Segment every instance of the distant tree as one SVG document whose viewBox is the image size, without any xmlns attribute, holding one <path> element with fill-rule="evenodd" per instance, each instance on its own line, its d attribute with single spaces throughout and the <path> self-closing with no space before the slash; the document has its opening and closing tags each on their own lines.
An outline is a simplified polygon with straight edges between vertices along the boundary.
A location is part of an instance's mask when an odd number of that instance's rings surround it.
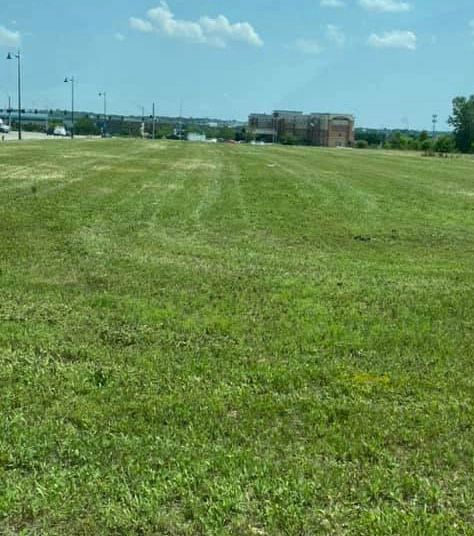
<svg viewBox="0 0 474 536">
<path fill-rule="evenodd" d="M 80 117 L 75 123 L 75 133 L 79 135 L 98 135 L 100 132 L 100 130 L 94 122 L 90 118 L 86 117 Z"/>
<path fill-rule="evenodd" d="M 173 133 L 173 125 L 164 123 L 161 123 L 157 125 L 156 133 L 156 137 L 159 138 L 167 137 L 172 135 Z"/>
<path fill-rule="evenodd" d="M 404 133 L 404 134 L 398 131 L 394 131 L 388 140 L 387 148 L 398 150 L 419 150 L 420 146 L 418 139 L 409 134 Z"/>
<path fill-rule="evenodd" d="M 474 94 L 468 98 L 464 97 L 456 97 L 453 101 L 453 111 L 448 123 L 453 127 L 456 146 L 463 153 L 473 152 L 474 138 Z"/>
<path fill-rule="evenodd" d="M 235 140 L 240 142 L 241 141 L 246 141 L 247 137 L 246 130 L 245 128 L 240 128 L 235 130 Z"/>
<path fill-rule="evenodd" d="M 368 130 L 360 129 L 356 129 L 355 133 L 356 137 L 356 140 L 366 140 L 369 146 L 382 146 L 386 138 L 386 133 L 383 131 L 379 131 L 372 129 Z"/>
<path fill-rule="evenodd" d="M 282 144 L 287 145 L 294 145 L 297 143 L 297 139 L 292 133 L 288 133 L 280 137 L 280 140 L 279 140 Z"/>
<path fill-rule="evenodd" d="M 356 148 L 361 149 L 365 149 L 369 147 L 369 145 L 368 141 L 363 139 L 358 139 L 360 140 L 356 140 L 355 145 Z"/>
<path fill-rule="evenodd" d="M 403 150 L 411 149 L 412 139 L 410 136 L 405 134 L 401 134 L 400 137 L 400 148 Z"/>
<path fill-rule="evenodd" d="M 434 145 L 434 149 L 436 153 L 443 154 L 447 154 L 455 152 L 456 146 L 455 140 L 454 140 L 453 136 L 449 135 L 444 135 L 437 138 Z"/>
<path fill-rule="evenodd" d="M 402 149 L 402 137 L 400 131 L 396 131 L 390 136 L 389 140 L 389 144 L 390 148 L 399 150 Z"/>
<path fill-rule="evenodd" d="M 23 130 L 33 132 L 44 132 L 45 128 L 43 124 L 35 123 L 23 123 L 22 126 Z M 16 121 L 11 124 L 16 127 Z"/>
<path fill-rule="evenodd" d="M 420 143 L 417 138 L 410 135 L 408 135 L 403 137 L 405 142 L 405 149 L 412 150 L 419 150 L 420 146 Z"/>
<path fill-rule="evenodd" d="M 425 139 L 427 140 L 422 141 L 420 145 L 420 147 L 424 154 L 427 156 L 433 155 L 433 143 L 431 139 Z"/>
<path fill-rule="evenodd" d="M 235 138 L 235 132 L 232 128 L 228 127 L 223 127 L 218 129 L 217 130 L 217 138 L 225 140 L 234 140 Z"/>
<path fill-rule="evenodd" d="M 418 139 L 420 143 L 422 143 L 429 139 L 429 135 L 427 131 L 425 130 L 423 130 L 420 134 Z"/>
</svg>

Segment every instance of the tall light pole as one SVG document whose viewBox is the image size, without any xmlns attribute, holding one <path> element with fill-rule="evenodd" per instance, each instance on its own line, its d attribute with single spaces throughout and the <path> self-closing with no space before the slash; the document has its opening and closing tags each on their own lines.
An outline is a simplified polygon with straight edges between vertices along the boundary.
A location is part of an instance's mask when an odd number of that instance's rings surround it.
<svg viewBox="0 0 474 536">
<path fill-rule="evenodd" d="M 21 53 L 19 49 L 16 53 L 8 53 L 7 60 L 17 59 L 18 73 L 18 139 L 21 140 L 22 138 L 22 119 L 21 84 Z"/>
<path fill-rule="evenodd" d="M 435 138 L 436 134 L 436 125 L 438 121 L 438 116 L 437 114 L 433 114 L 432 118 L 433 128 L 433 139 Z"/>
<path fill-rule="evenodd" d="M 180 103 L 179 122 L 179 139 L 182 140 L 183 138 L 182 134 L 183 126 L 182 120 L 183 110 L 183 101 L 181 98 Z"/>
<path fill-rule="evenodd" d="M 98 96 L 103 98 L 103 112 L 104 116 L 103 131 L 103 136 L 105 137 L 106 132 L 107 112 L 107 94 L 104 90 L 103 92 L 99 92 Z"/>
<path fill-rule="evenodd" d="M 153 102 L 152 109 L 152 139 L 155 140 L 156 129 L 155 114 L 155 102 Z"/>
<path fill-rule="evenodd" d="M 9 121 L 8 125 L 11 129 L 11 111 L 12 113 L 11 104 L 11 97 L 9 94 L 8 99 L 8 121 Z"/>
<path fill-rule="evenodd" d="M 74 139 L 75 131 L 75 118 L 74 114 L 75 110 L 74 111 L 75 97 L 75 78 L 76 77 L 72 76 L 70 77 L 66 77 L 64 81 L 66 83 L 71 83 L 71 114 L 72 122 L 71 135 L 71 139 Z"/>
</svg>

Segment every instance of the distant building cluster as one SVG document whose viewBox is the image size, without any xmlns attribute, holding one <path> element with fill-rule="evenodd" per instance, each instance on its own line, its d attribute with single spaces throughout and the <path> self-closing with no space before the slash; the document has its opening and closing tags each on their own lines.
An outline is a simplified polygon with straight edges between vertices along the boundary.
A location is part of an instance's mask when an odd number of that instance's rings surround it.
<svg viewBox="0 0 474 536">
<path fill-rule="evenodd" d="M 143 136 L 145 130 L 150 130 L 152 122 L 152 116 L 145 116 L 108 114 L 79 111 L 75 111 L 75 120 L 77 124 L 84 120 L 90 120 L 98 129 L 106 123 L 108 132 L 115 135 Z M 237 131 L 243 128 L 246 124 L 238 121 L 203 118 L 192 118 L 156 116 L 156 124 L 171 126 L 170 135 L 180 139 L 186 139 L 188 129 L 218 129 L 229 128 Z M 51 125 L 63 125 L 69 132 L 72 126 L 72 117 L 71 110 L 53 109 L 49 110 L 41 109 L 22 109 L 22 116 L 23 126 L 27 131 L 32 129 L 44 132 L 51 130 Z M 18 110 L 11 108 L 0 108 L 0 121 L 15 128 L 17 128 Z"/>
<path fill-rule="evenodd" d="M 248 129 L 257 140 L 277 143 L 282 142 L 293 142 L 316 146 L 333 147 L 348 147 L 354 144 L 354 116 L 346 114 L 314 113 L 306 115 L 302 112 L 281 110 L 268 114 L 251 114 L 249 118 Z"/>
<path fill-rule="evenodd" d="M 113 136 L 150 137 L 152 130 L 160 137 L 192 141 L 203 141 L 207 140 L 228 141 L 228 140 L 267 143 L 299 144 L 328 147 L 349 147 L 354 145 L 354 116 L 346 114 L 317 113 L 307 114 L 298 111 L 278 110 L 270 114 L 250 114 L 248 124 L 235 121 L 228 121 L 206 118 L 162 117 L 108 114 L 100 114 L 80 111 L 76 111 L 73 118 L 71 111 L 63 110 L 32 110 L 24 109 L 22 113 L 23 129 L 53 134 L 61 128 L 65 135 L 73 130 L 78 134 L 87 135 L 97 135 L 103 132 Z M 18 112 L 10 108 L 0 109 L 0 132 L 5 133 L 18 127 Z"/>
</svg>

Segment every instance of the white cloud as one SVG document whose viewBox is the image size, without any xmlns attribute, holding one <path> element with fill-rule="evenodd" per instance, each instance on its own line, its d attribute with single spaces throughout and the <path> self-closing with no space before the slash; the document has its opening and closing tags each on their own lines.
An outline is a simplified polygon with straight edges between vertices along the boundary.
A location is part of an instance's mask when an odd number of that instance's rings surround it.
<svg viewBox="0 0 474 536">
<path fill-rule="evenodd" d="M 394 31 L 386 32 L 382 35 L 374 34 L 376 33 L 371 34 L 368 40 L 369 45 L 376 48 L 398 48 L 411 50 L 415 50 L 417 45 L 417 37 L 413 32 L 396 30 Z"/>
<path fill-rule="evenodd" d="M 314 40 L 310 39 L 298 39 L 295 43 L 295 48 L 301 52 L 305 54 L 312 55 L 318 55 L 321 53 L 322 49 L 318 42 Z"/>
<path fill-rule="evenodd" d="M 115 39 L 118 41 L 125 41 L 126 38 L 125 37 L 122 33 L 118 32 L 115 35 Z"/>
<path fill-rule="evenodd" d="M 346 3 L 342 0 L 320 0 L 320 4 L 322 7 L 337 8 L 341 7 L 345 7 Z"/>
<path fill-rule="evenodd" d="M 175 19 L 174 15 L 170 10 L 167 4 L 162 2 L 160 6 L 149 10 L 147 14 L 148 18 L 153 22 L 149 23 L 157 30 L 170 37 L 188 39 L 193 41 L 202 42 L 204 41 L 204 35 L 201 27 L 198 22 L 179 20 Z"/>
<path fill-rule="evenodd" d="M 146 21 L 142 19 L 134 17 L 131 17 L 129 20 L 130 27 L 135 30 L 146 33 L 149 33 L 153 31 L 153 25 L 148 21 Z"/>
<path fill-rule="evenodd" d="M 144 32 L 158 32 L 170 38 L 181 39 L 196 43 L 200 43 L 218 47 L 226 47 L 229 41 L 238 41 L 255 46 L 263 46 L 263 41 L 250 23 L 244 22 L 231 23 L 225 16 L 220 15 L 215 18 L 204 16 L 195 21 L 176 19 L 166 2 L 162 1 L 159 6 L 151 9 L 147 12 L 147 20 L 139 19 L 134 17 L 130 18 L 130 25 L 133 29 Z"/>
<path fill-rule="evenodd" d="M 252 26 L 246 22 L 242 22 L 231 24 L 225 16 L 220 15 L 215 19 L 207 17 L 202 17 L 200 20 L 200 24 L 205 34 L 211 38 L 221 40 L 225 42 L 227 40 L 242 41 L 255 46 L 263 46 L 263 41 Z"/>
<path fill-rule="evenodd" d="M 396 0 L 359 0 L 359 4 L 365 9 L 370 11 L 385 12 L 405 12 L 410 11 L 412 7 L 410 3 L 404 1 Z"/>
<path fill-rule="evenodd" d="M 328 39 L 336 44 L 337 46 L 342 47 L 344 46 L 346 41 L 346 37 L 344 33 L 341 28 L 337 26 L 332 24 L 328 24 L 326 28 L 326 35 Z"/>
<path fill-rule="evenodd" d="M 10 30 L 3 26 L 0 26 L 0 45 L 7 46 L 15 47 L 19 45 L 21 40 L 21 36 L 19 32 Z"/>
</svg>

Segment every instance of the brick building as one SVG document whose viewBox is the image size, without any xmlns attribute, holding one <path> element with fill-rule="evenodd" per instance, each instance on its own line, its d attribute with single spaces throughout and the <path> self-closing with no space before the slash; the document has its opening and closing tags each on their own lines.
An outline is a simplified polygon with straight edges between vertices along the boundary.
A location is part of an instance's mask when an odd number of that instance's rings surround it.
<svg viewBox="0 0 474 536">
<path fill-rule="evenodd" d="M 354 141 L 354 116 L 346 114 L 323 114 L 317 113 L 307 114 L 295 111 L 276 111 L 271 114 L 250 114 L 248 128 L 257 139 L 275 142 L 283 141 L 291 136 L 298 143 L 317 146 L 336 147 L 350 147 Z"/>
</svg>

